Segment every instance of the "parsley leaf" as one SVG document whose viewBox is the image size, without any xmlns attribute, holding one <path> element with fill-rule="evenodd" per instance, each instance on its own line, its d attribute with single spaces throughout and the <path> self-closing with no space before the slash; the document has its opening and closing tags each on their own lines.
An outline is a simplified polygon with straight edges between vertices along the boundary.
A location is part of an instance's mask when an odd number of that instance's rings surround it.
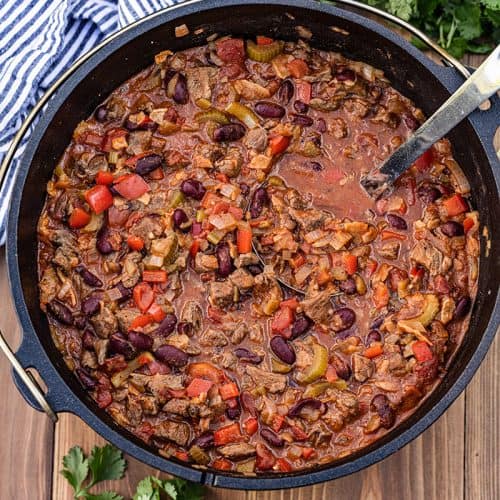
<svg viewBox="0 0 500 500">
<path fill-rule="evenodd" d="M 92 474 L 92 481 L 89 487 L 106 480 L 110 480 L 121 479 L 124 475 L 126 464 L 121 451 L 114 447 L 108 444 L 103 447 L 94 446 L 94 447 L 88 460 L 88 464 Z"/>
<path fill-rule="evenodd" d="M 365 0 L 365 3 L 387 11 L 409 22 L 433 38 L 437 40 L 440 45 L 456 57 L 462 57 L 465 52 L 484 53 L 494 48 L 500 41 L 500 0 Z M 428 48 L 414 38 L 413 43 L 420 48 Z"/>
<path fill-rule="evenodd" d="M 68 454 L 63 457 L 63 463 L 64 469 L 60 472 L 68 481 L 75 491 L 75 499 L 83 495 L 82 486 L 83 483 L 87 477 L 89 469 L 88 461 L 84 456 L 82 449 L 78 445 L 69 450 Z"/>
<path fill-rule="evenodd" d="M 161 500 L 161 493 L 166 493 L 171 500 L 202 500 L 204 496 L 204 488 L 200 485 L 189 482 L 185 480 L 176 478 L 172 479 L 163 480 L 150 476 L 138 483 L 136 492 L 132 500 Z"/>
<path fill-rule="evenodd" d="M 123 500 L 123 497 L 115 492 L 108 491 L 106 492 L 100 493 L 95 495 L 93 494 L 87 493 L 85 496 L 85 500 Z"/>
</svg>

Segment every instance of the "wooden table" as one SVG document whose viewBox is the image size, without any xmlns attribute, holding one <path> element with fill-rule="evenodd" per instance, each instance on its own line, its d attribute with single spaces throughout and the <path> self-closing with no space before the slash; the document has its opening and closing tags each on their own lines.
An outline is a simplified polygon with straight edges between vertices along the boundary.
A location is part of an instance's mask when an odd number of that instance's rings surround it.
<svg viewBox="0 0 500 500">
<path fill-rule="evenodd" d="M 500 339 L 498 335 L 481 367 L 466 390 L 439 420 L 415 441 L 382 462 L 348 477 L 316 486 L 277 492 L 250 492 L 210 489 L 206 498 L 222 500 L 286 500 L 315 500 L 324 499 L 347 500 L 391 500 L 395 499 L 416 500 L 492 500 L 500 498 L 500 417 Z M 10 378 L 10 369 L 4 357 L 0 354 L 0 382 L 4 390 L 3 403 L 0 407 L 0 426 L 3 435 L 0 450 L 0 498 L 7 500 L 72 500 L 71 489 L 59 473 L 63 457 L 72 446 L 81 445 L 87 453 L 95 444 L 102 445 L 105 441 L 77 417 L 67 414 L 60 415 L 57 425 L 52 425 L 46 416 L 31 409 L 20 396 Z M 3 248 L 0 252 L 0 296 L 3 302 L 0 317 L 0 327 L 13 347 L 18 345 L 20 333 L 13 307 L 6 275 L 5 255 Z M 130 499 L 138 481 L 146 475 L 158 475 L 157 471 L 129 457 L 126 479 L 102 485 L 104 489 L 113 489 Z M 476 56 L 464 60 L 471 65 L 477 65 L 481 59 Z"/>
</svg>

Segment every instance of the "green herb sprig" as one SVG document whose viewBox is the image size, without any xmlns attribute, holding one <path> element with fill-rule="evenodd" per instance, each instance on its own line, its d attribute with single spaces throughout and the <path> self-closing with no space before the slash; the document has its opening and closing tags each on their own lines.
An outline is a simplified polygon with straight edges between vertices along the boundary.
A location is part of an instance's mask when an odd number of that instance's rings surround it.
<svg viewBox="0 0 500 500">
<path fill-rule="evenodd" d="M 101 481 L 123 479 L 127 466 L 126 462 L 121 451 L 109 444 L 102 447 L 95 446 L 88 458 L 84 453 L 81 447 L 77 446 L 70 449 L 63 459 L 63 469 L 60 473 L 68 480 L 74 491 L 74 500 L 123 500 L 123 496 L 111 491 L 95 494 L 89 491 Z M 204 495 L 204 487 L 179 478 L 163 480 L 152 476 L 148 476 L 138 483 L 133 500 L 161 500 L 163 493 L 173 500 L 202 500 Z"/>
<path fill-rule="evenodd" d="M 436 40 L 440 45 L 457 58 L 461 57 L 467 52 L 482 54 L 491 51 L 500 41 L 500 0 L 364 0 L 368 4 L 383 9 L 414 25 Z M 413 43 L 420 48 L 425 48 L 416 38 Z"/>
</svg>

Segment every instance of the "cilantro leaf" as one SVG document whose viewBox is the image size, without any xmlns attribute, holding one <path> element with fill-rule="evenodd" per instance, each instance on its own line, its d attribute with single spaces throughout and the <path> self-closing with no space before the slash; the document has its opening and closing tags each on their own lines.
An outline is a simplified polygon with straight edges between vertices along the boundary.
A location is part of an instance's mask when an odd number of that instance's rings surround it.
<svg viewBox="0 0 500 500">
<path fill-rule="evenodd" d="M 169 496 L 173 500 L 182 500 L 182 497 L 179 496 L 179 492 L 174 483 L 172 482 L 175 480 L 168 481 L 168 480 L 163 483 L 163 489 Z"/>
<path fill-rule="evenodd" d="M 89 470 L 89 464 L 87 458 L 85 458 L 81 447 L 75 446 L 69 450 L 68 454 L 63 457 L 63 463 L 64 469 L 60 472 L 68 481 L 75 491 L 75 498 L 77 498 L 83 494 L 82 485 L 87 477 Z"/>
<path fill-rule="evenodd" d="M 500 10 L 500 0 L 481 0 L 481 2 L 479 2 L 485 6 L 486 7 L 495 10 Z"/>
<path fill-rule="evenodd" d="M 88 464 L 92 474 L 92 480 L 89 488 L 101 481 L 120 479 L 124 476 L 126 465 L 122 452 L 116 448 L 108 444 L 103 447 L 94 446 L 94 447 L 88 460 Z"/>
<path fill-rule="evenodd" d="M 123 496 L 120 495 L 115 492 L 107 491 L 102 493 L 96 494 L 97 495 L 87 493 L 85 496 L 85 500 L 123 500 Z"/>
<path fill-rule="evenodd" d="M 177 478 L 170 480 L 170 481 L 175 487 L 177 491 L 177 497 L 171 497 L 178 500 L 202 500 L 204 496 L 204 489 L 201 485 L 192 482 Z M 165 491 L 169 493 L 166 489 Z"/>
<path fill-rule="evenodd" d="M 389 11 L 393 14 L 399 17 L 404 20 L 409 21 L 417 6 L 415 0 L 389 0 Z"/>
<path fill-rule="evenodd" d="M 457 29 L 461 36 L 467 40 L 472 40 L 480 36 L 482 31 L 481 26 L 481 6 L 477 3 L 463 2 L 462 4 L 457 6 L 454 12 L 455 17 L 457 20 Z"/>
<path fill-rule="evenodd" d="M 136 489 L 136 492 L 133 497 L 133 500 L 160 500 L 160 491 L 156 484 L 157 483 L 153 483 L 153 479 L 150 475 L 139 482 Z"/>
</svg>

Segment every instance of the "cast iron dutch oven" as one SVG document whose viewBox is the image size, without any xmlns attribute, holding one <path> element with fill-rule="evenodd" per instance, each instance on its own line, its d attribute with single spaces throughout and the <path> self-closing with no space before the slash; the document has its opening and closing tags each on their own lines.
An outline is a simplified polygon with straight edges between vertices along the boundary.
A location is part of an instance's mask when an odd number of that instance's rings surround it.
<svg viewBox="0 0 500 500">
<path fill-rule="evenodd" d="M 482 236 L 479 287 L 468 332 L 445 377 L 436 389 L 407 420 L 378 441 L 346 458 L 302 472 L 244 477 L 228 472 L 198 470 L 176 460 L 163 458 L 134 436 L 118 426 L 104 411 L 99 409 L 64 363 L 51 339 L 46 318 L 39 308 L 37 277 L 37 221 L 45 199 L 45 187 L 78 122 L 88 117 L 96 106 L 124 81 L 150 64 L 155 53 L 165 49 L 180 50 L 205 43 L 207 35 L 214 33 L 248 37 L 259 34 L 287 40 L 297 40 L 297 23 L 312 32 L 311 44 L 319 48 L 341 52 L 351 58 L 364 61 L 384 71 L 395 88 L 413 100 L 429 115 L 463 82 L 463 77 L 453 68 L 438 66 L 396 34 L 365 18 L 327 4 L 304 0 L 206 0 L 201 2 L 191 2 L 162 11 L 124 30 L 103 44 L 69 74 L 45 109 L 28 143 L 14 188 L 8 223 L 7 257 L 12 292 L 24 335 L 16 355 L 23 368 L 33 367 L 38 371 L 48 388 L 45 399 L 54 411 L 75 413 L 106 439 L 136 458 L 156 468 L 202 484 L 241 489 L 272 489 L 302 486 L 333 479 L 355 472 L 384 458 L 402 447 L 421 433 L 438 418 L 467 385 L 485 355 L 499 324 L 498 284 L 500 275 L 500 172 L 492 141 L 500 107 L 496 96 L 489 111 L 476 111 L 449 134 L 456 158 L 470 180 L 473 199 L 485 229 Z M 28 402 L 37 408 L 42 409 L 18 374 L 13 378 Z M 186 23 L 191 33 L 183 38 L 175 38 L 174 27 Z"/>
</svg>

